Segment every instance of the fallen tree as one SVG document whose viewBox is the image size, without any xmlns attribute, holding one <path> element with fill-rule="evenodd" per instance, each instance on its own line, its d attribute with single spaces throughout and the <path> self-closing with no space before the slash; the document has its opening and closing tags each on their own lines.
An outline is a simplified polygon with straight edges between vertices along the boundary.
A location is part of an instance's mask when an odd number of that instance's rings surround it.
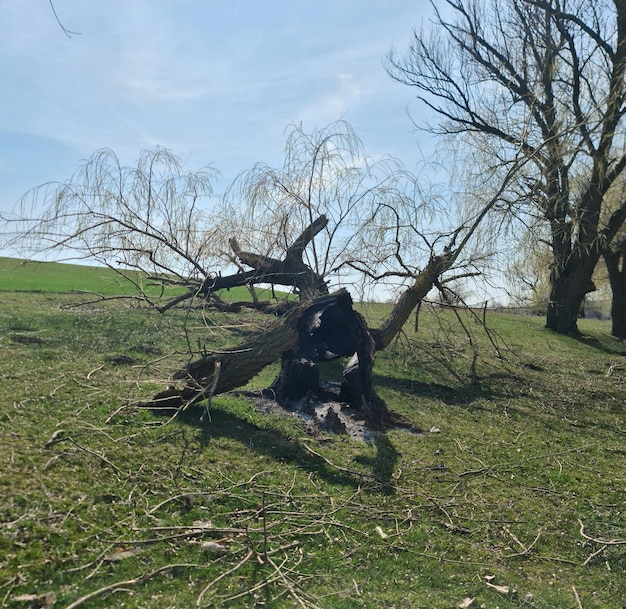
<svg viewBox="0 0 626 609">
<path fill-rule="evenodd" d="M 354 310 L 352 298 L 345 289 L 304 302 L 277 320 L 267 329 L 234 348 L 212 352 L 193 361 L 173 374 L 174 383 L 142 405 L 155 409 L 180 411 L 211 397 L 243 386 L 265 367 L 276 361 L 281 360 L 281 371 L 274 382 L 265 392 L 285 406 L 303 398 L 325 399 L 330 396 L 348 406 L 374 428 L 382 428 L 391 421 L 391 416 L 384 402 L 376 393 L 373 381 L 373 368 L 376 350 L 385 349 L 400 331 L 414 309 L 436 283 L 443 272 L 451 267 L 460 249 L 432 257 L 423 271 L 416 276 L 414 284 L 405 291 L 379 328 L 370 330 L 361 314 Z M 343 357 L 350 358 L 337 385 L 321 384 L 317 362 L 331 361 Z"/>
<path fill-rule="evenodd" d="M 302 261 L 303 250 L 326 225 L 326 217 L 316 218 L 288 249 L 284 261 L 278 261 L 261 255 L 238 252 L 241 262 L 253 266 L 253 274 L 243 271 L 228 281 L 243 281 L 235 285 L 263 283 L 276 277 L 305 278 L 308 294 L 323 293 L 315 298 L 306 300 L 276 321 L 267 329 L 234 348 L 210 353 L 192 361 L 173 375 L 174 383 L 142 405 L 153 408 L 179 411 L 213 396 L 243 386 L 270 363 L 281 360 L 281 372 L 267 391 L 279 401 L 288 402 L 309 396 L 321 398 L 330 388 L 321 385 L 316 363 L 350 356 L 339 384 L 337 399 L 347 404 L 373 427 L 381 428 L 390 422 L 390 414 L 384 402 L 375 392 L 373 381 L 373 368 L 376 351 L 386 348 L 400 332 L 413 311 L 433 287 L 440 286 L 442 274 L 451 269 L 485 217 L 497 202 L 517 169 L 514 164 L 498 191 L 482 208 L 469 225 L 457 228 L 440 254 L 432 253 L 424 268 L 412 276 L 412 284 L 404 290 L 378 329 L 369 329 L 362 315 L 354 310 L 351 296 L 345 289 L 328 295 L 325 281 Z"/>
<path fill-rule="evenodd" d="M 281 361 L 281 372 L 266 392 L 286 404 L 336 389 L 336 398 L 379 428 L 391 417 L 373 387 L 372 373 L 376 351 L 386 348 L 401 331 L 409 316 L 432 288 L 451 284 L 450 270 L 454 267 L 458 278 L 479 274 L 488 239 L 482 239 L 473 252 L 467 243 L 517 171 L 520 163 L 513 160 L 498 193 L 482 192 L 470 209 L 480 209 L 468 220 L 465 208 L 453 226 L 455 200 L 438 205 L 439 197 L 426 197 L 417 179 L 391 159 L 371 162 L 349 125 L 340 123 L 309 135 L 294 127 L 281 170 L 258 164 L 239 178 L 211 211 L 199 205 L 211 197 L 211 172 L 184 172 L 177 159 L 164 150 L 141 154 L 137 167 L 123 167 L 111 151 L 101 151 L 69 182 L 37 189 L 23 200 L 18 215 L 6 222 L 16 227 L 15 243 L 45 250 L 71 251 L 104 264 L 120 266 L 139 290 L 139 297 L 162 312 L 188 299 L 231 310 L 245 306 L 221 300 L 221 291 L 246 286 L 252 299 L 245 305 L 283 316 L 237 347 L 207 354 L 192 353 L 189 363 L 174 373 L 171 384 L 144 405 L 179 410 L 244 385 L 270 362 Z M 349 292 L 328 293 L 330 282 L 363 290 L 396 286 L 397 301 L 380 327 L 371 329 L 353 306 Z M 317 363 L 339 358 L 350 360 L 335 388 L 320 383 Z M 257 285 L 286 286 L 298 297 L 269 303 L 259 302 L 254 289 Z M 39 217 L 26 208 L 42 197 L 46 206 Z M 155 297 L 145 291 L 143 284 L 162 288 Z M 165 301 L 172 287 L 186 290 Z"/>
</svg>

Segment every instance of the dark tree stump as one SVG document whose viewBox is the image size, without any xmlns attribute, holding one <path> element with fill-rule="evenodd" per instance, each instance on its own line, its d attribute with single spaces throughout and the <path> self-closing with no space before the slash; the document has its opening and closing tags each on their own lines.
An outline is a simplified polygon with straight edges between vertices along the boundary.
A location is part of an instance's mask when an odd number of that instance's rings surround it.
<svg viewBox="0 0 626 609">
<path fill-rule="evenodd" d="M 374 342 L 368 331 L 364 318 L 353 309 L 351 296 L 345 290 L 316 300 L 298 320 L 298 349 L 293 353 L 287 353 L 283 355 L 280 373 L 271 387 L 278 401 L 285 406 L 286 401 L 299 399 L 311 394 L 323 399 L 325 392 L 320 386 L 319 375 L 315 362 L 333 360 L 338 358 L 351 356 L 342 380 L 339 400 L 346 403 L 376 427 L 382 428 L 390 417 L 386 405 L 375 393 L 372 374 L 375 350 Z"/>
<path fill-rule="evenodd" d="M 209 354 L 190 363 L 174 375 L 174 380 L 179 381 L 178 386 L 170 386 L 143 406 L 168 409 L 184 407 L 223 392 L 242 386 L 267 365 L 281 358 L 281 371 L 267 392 L 284 406 L 307 397 L 324 398 L 327 392 L 320 385 L 320 375 L 316 362 L 333 360 L 342 357 L 352 357 L 342 379 L 342 399 L 372 425 L 381 429 L 389 420 L 389 412 L 384 402 L 375 393 L 372 374 L 375 346 L 363 317 L 352 309 L 352 299 L 347 291 L 341 290 L 333 294 L 321 297 L 294 309 L 264 332 L 253 337 L 238 347 Z"/>
<path fill-rule="evenodd" d="M 282 364 L 280 373 L 274 382 L 269 388 L 274 395 L 276 400 L 281 404 L 286 402 L 298 400 L 312 394 L 317 394 L 320 386 L 320 377 L 319 370 L 313 361 L 302 357 L 294 357 L 293 354 L 286 354 L 282 359 Z"/>
</svg>

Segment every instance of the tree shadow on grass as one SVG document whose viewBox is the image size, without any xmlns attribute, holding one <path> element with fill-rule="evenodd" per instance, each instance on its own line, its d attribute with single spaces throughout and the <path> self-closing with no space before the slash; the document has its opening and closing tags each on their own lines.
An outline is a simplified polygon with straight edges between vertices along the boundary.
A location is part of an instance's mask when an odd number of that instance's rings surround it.
<svg viewBox="0 0 626 609">
<path fill-rule="evenodd" d="M 473 378 L 468 378 L 466 382 L 452 386 L 434 382 L 428 382 L 400 379 L 384 376 L 375 376 L 375 387 L 406 393 L 416 397 L 422 397 L 440 400 L 448 405 L 469 405 L 481 399 L 494 399 L 499 397 L 497 386 L 504 386 L 501 381 L 518 382 L 519 380 L 516 376 L 509 373 L 494 373 L 487 375 L 483 375 Z"/>
<path fill-rule="evenodd" d="M 203 406 L 196 406 L 181 412 L 177 418 L 178 422 L 199 429 L 202 448 L 206 447 L 212 439 L 227 438 L 240 443 L 248 449 L 271 458 L 280 463 L 287 463 L 308 472 L 314 472 L 328 483 L 381 492 L 391 492 L 393 488 L 392 476 L 397 464 L 399 454 L 387 436 L 382 431 L 371 435 L 376 449 L 376 456 L 366 458 L 358 457 L 354 460 L 372 470 L 361 472 L 350 468 L 348 464 L 332 462 L 310 447 L 305 438 L 295 438 L 272 427 L 262 427 L 252 422 L 246 417 L 240 416 L 215 403 L 211 409 L 211 421 L 202 421 Z"/>
<path fill-rule="evenodd" d="M 617 350 L 606 344 L 597 338 L 584 334 L 570 335 L 567 338 L 611 356 L 626 356 L 626 351 L 622 350 Z M 618 338 L 614 338 L 616 346 L 623 347 Z"/>
</svg>

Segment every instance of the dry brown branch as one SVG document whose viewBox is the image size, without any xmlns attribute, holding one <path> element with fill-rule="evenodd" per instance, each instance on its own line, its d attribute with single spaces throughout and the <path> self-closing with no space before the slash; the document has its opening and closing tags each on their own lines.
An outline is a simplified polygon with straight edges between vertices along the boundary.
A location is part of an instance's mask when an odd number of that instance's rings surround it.
<svg viewBox="0 0 626 609">
<path fill-rule="evenodd" d="M 268 578 L 264 579 L 257 584 L 243 591 L 233 595 L 225 597 L 220 597 L 219 599 L 223 604 L 231 602 L 242 597 L 247 596 L 272 584 L 276 582 L 281 578 L 277 575 L 272 578 Z M 273 598 L 275 600 L 279 598 L 283 594 L 280 594 Z"/>
<path fill-rule="evenodd" d="M 581 519 L 579 517 L 578 521 L 580 526 L 580 535 L 586 539 L 595 543 L 602 544 L 607 546 L 612 545 L 622 545 L 626 544 L 626 539 L 611 539 L 595 538 L 587 535 L 584 531 L 585 527 Z"/>
<path fill-rule="evenodd" d="M 63 435 L 62 429 L 55 433 L 53 438 L 46 443 L 46 447 L 58 443 L 66 441 L 70 443 L 80 450 L 98 458 L 104 463 L 110 467 L 119 475 L 123 475 L 123 472 L 113 463 L 102 454 L 96 451 L 83 446 L 75 441 L 71 436 Z"/>
<path fill-rule="evenodd" d="M 132 579 L 116 582 L 100 588 L 88 594 L 81 597 L 66 607 L 66 609 L 74 609 L 101 595 L 121 589 L 127 586 L 132 586 L 146 581 L 160 574 L 174 569 L 185 568 L 205 568 L 205 565 L 190 563 L 179 563 L 177 564 L 171 564 L 160 567 L 150 572 Z"/>
<path fill-rule="evenodd" d="M 275 570 L 290 595 L 298 605 L 302 607 L 302 609 L 321 609 L 319 606 L 311 602 L 304 600 L 298 593 L 296 589 L 297 585 L 292 582 L 284 573 L 282 569 L 287 559 L 279 566 L 268 555 L 267 559 L 269 563 Z"/>
<path fill-rule="evenodd" d="M 591 560 L 606 550 L 609 546 L 606 544 L 601 547 L 601 548 L 589 555 L 587 559 L 584 561 L 583 566 L 587 566 Z"/>
<path fill-rule="evenodd" d="M 329 466 L 336 470 L 350 475 L 355 477 L 373 480 L 379 482 L 380 480 L 377 476 L 363 472 L 361 472 L 340 466 L 337 465 L 310 447 L 303 441 L 301 441 L 302 446 L 309 453 L 325 462 Z"/>
</svg>

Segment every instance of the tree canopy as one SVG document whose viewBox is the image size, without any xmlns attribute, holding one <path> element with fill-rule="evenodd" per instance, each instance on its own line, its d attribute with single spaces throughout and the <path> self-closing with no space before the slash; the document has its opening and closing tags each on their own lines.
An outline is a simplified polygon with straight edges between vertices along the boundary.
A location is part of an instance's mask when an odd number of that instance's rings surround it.
<svg viewBox="0 0 626 609">
<path fill-rule="evenodd" d="M 431 28 L 415 32 L 407 54 L 390 53 L 386 68 L 395 79 L 416 88 L 420 99 L 439 117 L 428 127 L 435 132 L 458 138 L 458 145 L 477 149 L 487 164 L 477 167 L 477 174 L 486 169 L 507 171 L 512 157 L 523 154 L 528 161 L 508 189 L 508 211 L 513 217 L 532 224 L 538 219 L 547 224 L 551 254 L 551 290 L 546 327 L 562 332 L 577 332 L 576 317 L 585 294 L 593 290 L 592 273 L 604 247 L 611 242 L 626 218 L 626 204 L 621 205 L 603 222 L 604 197 L 626 166 L 624 119 L 625 105 L 624 70 L 626 66 L 626 4 L 622 0 L 591 2 L 572 0 L 449 0 L 433 4 L 436 14 Z"/>
</svg>

